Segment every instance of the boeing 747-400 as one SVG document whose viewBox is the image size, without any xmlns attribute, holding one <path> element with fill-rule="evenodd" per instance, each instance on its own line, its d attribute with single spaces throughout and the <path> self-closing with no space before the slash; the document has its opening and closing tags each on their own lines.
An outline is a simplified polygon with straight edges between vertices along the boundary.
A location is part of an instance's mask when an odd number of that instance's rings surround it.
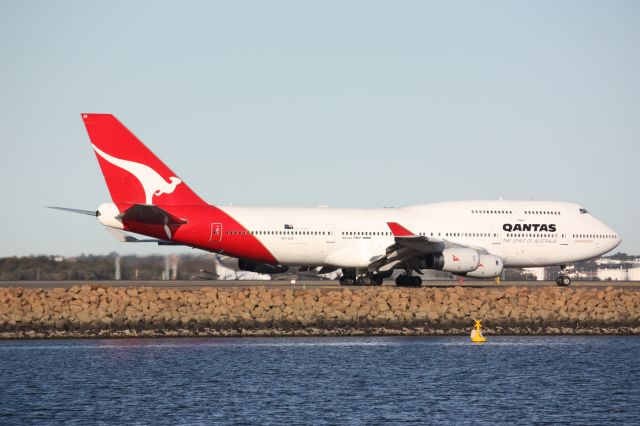
<svg viewBox="0 0 640 426">
<path fill-rule="evenodd" d="M 404 271 L 396 280 L 397 286 L 421 286 L 420 270 L 433 269 L 474 278 L 498 277 L 506 267 L 562 266 L 556 282 L 563 287 L 572 281 L 563 271 L 566 264 L 603 255 L 620 244 L 621 239 L 610 227 L 595 218 L 582 206 L 568 202 L 485 200 L 432 203 L 398 208 L 284 208 L 215 206 L 204 201 L 111 114 L 81 114 L 110 193 L 112 202 L 101 204 L 95 212 L 79 211 L 97 216 L 98 222 L 113 229 L 151 237 L 143 240 L 123 232 L 121 241 L 155 241 L 161 244 L 185 245 L 237 258 L 240 269 L 260 273 L 281 273 L 294 266 L 325 273 L 342 270 L 340 282 L 345 285 L 378 285 L 396 269 Z"/>
</svg>

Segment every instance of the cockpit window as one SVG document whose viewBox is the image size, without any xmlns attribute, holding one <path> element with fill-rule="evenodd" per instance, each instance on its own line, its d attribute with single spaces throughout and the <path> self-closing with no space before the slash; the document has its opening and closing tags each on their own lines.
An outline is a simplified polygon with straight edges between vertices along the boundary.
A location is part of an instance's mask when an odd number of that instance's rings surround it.
<svg viewBox="0 0 640 426">
<path fill-rule="evenodd" d="M 589 212 L 584 208 L 580 208 L 579 210 L 580 214 L 588 214 Z"/>
</svg>

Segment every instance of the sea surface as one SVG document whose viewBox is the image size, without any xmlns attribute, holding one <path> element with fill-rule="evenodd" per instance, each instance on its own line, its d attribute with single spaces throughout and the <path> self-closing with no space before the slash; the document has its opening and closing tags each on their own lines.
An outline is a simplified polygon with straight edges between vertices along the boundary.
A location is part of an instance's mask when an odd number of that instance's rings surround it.
<svg viewBox="0 0 640 426">
<path fill-rule="evenodd" d="M 418 424 L 515 424 L 550 423 L 597 424 L 640 424 L 640 336 L 616 337 L 489 337 L 489 343 L 474 345 L 465 337 L 215 338 L 0 341 L 0 424 Z"/>
</svg>

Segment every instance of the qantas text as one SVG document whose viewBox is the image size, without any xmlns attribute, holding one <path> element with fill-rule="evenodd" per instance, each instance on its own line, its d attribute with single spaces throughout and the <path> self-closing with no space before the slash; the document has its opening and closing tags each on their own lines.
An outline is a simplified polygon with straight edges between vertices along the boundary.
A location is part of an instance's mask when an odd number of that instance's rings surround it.
<svg viewBox="0 0 640 426">
<path fill-rule="evenodd" d="M 503 230 L 507 232 L 514 232 L 518 231 L 523 232 L 556 232 L 556 224 L 503 224 Z"/>
</svg>

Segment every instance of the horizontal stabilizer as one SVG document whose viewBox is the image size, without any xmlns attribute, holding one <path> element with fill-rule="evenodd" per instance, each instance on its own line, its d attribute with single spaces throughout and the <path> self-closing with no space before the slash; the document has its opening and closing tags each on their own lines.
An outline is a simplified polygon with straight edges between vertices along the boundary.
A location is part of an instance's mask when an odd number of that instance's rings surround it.
<svg viewBox="0 0 640 426">
<path fill-rule="evenodd" d="M 94 210 L 85 210 L 69 208 L 64 207 L 50 206 L 44 206 L 47 208 L 76 213 L 83 214 L 96 217 L 98 212 Z"/>
<path fill-rule="evenodd" d="M 170 241 L 158 239 L 141 239 L 121 231 L 114 228 L 109 227 L 105 226 L 105 228 L 116 240 L 120 242 L 141 243 L 156 243 L 159 245 L 181 245 Z"/>
<path fill-rule="evenodd" d="M 122 242 L 141 242 L 142 240 L 111 227 L 106 227 L 105 225 L 105 228 L 117 241 Z"/>
</svg>

